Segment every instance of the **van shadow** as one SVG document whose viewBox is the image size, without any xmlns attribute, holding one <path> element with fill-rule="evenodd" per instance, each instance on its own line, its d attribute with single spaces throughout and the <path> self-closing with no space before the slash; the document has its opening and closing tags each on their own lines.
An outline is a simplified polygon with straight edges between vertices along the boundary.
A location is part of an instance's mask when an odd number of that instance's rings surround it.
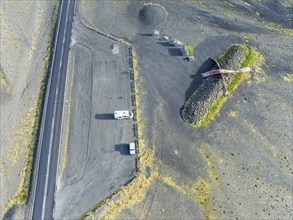
<svg viewBox="0 0 293 220">
<path fill-rule="evenodd" d="M 129 152 L 129 144 L 119 144 L 115 145 L 115 151 L 121 152 L 119 153 L 122 155 L 127 155 L 131 154 Z"/>
<path fill-rule="evenodd" d="M 114 118 L 114 114 L 112 113 L 106 113 L 102 114 L 95 114 L 95 119 L 102 120 L 116 120 Z"/>
<path fill-rule="evenodd" d="M 189 76 L 192 78 L 192 81 L 188 89 L 186 90 L 185 95 L 185 101 L 187 101 L 194 92 L 199 86 L 202 82 L 202 78 L 201 73 L 203 73 L 209 71 L 213 68 L 214 63 L 213 62 L 209 57 L 200 67 L 197 72 L 193 75 Z"/>
<path fill-rule="evenodd" d="M 171 56 L 183 56 L 182 50 L 181 47 L 177 47 L 179 48 L 168 48 L 168 51 Z"/>
<path fill-rule="evenodd" d="M 159 44 L 165 47 L 169 47 L 174 46 L 172 44 L 166 41 L 160 41 L 156 43 Z"/>
</svg>

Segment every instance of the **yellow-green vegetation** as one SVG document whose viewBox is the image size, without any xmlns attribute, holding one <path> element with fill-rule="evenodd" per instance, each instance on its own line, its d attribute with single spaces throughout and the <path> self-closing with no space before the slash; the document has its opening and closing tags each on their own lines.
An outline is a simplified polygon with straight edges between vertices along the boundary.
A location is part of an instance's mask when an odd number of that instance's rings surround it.
<svg viewBox="0 0 293 220">
<path fill-rule="evenodd" d="M 154 161 L 155 157 L 154 156 L 154 149 L 151 149 L 150 147 L 146 149 L 142 152 L 143 151 L 139 151 L 143 153 L 139 153 L 139 167 L 141 171 L 146 171 L 144 170 L 148 167 L 152 167 L 152 165 Z"/>
<path fill-rule="evenodd" d="M 43 13 L 44 15 L 44 9 L 40 7 L 39 6 L 36 10 L 36 17 L 35 21 L 33 25 L 32 38 L 31 36 L 30 43 L 31 47 L 29 52 L 28 54 L 28 58 L 31 63 L 34 59 L 34 55 L 37 48 L 36 41 L 36 37 L 41 27 L 42 23 L 41 24 Z"/>
<path fill-rule="evenodd" d="M 34 146 L 36 145 L 38 128 L 41 117 L 41 107 L 44 92 L 45 88 L 45 82 L 48 71 L 49 62 L 51 47 L 51 43 L 54 32 L 56 20 L 59 10 L 59 2 L 58 0 L 52 16 L 50 34 L 46 51 L 43 80 L 41 81 L 40 90 L 37 100 L 34 107 L 30 110 L 23 123 L 24 130 L 22 130 L 19 136 L 20 140 L 19 139 L 20 143 L 27 146 L 25 153 L 25 160 L 24 165 L 20 173 L 20 182 L 17 191 L 13 197 L 7 201 L 4 208 L 7 209 L 11 208 L 14 204 L 22 204 L 26 202 L 28 197 L 29 185 L 31 177 L 33 159 L 34 151 Z"/>
<path fill-rule="evenodd" d="M 230 2 L 229 2 L 225 0 L 224 2 L 226 2 L 224 3 L 231 7 L 237 7 L 235 5 Z"/>
<path fill-rule="evenodd" d="M 86 213 L 86 214 L 80 218 L 84 219 L 93 213 L 98 207 L 104 206 L 101 214 L 100 219 L 116 219 L 120 213 L 124 208 L 130 208 L 137 203 L 142 200 L 145 194 L 147 189 L 149 188 L 151 183 L 158 177 L 158 172 L 152 172 L 148 178 L 145 174 L 146 167 L 153 167 L 154 158 L 154 150 L 148 148 L 140 157 L 140 163 L 141 165 L 139 174 L 128 184 L 124 186 L 113 195 L 103 201 L 91 210 Z"/>
<path fill-rule="evenodd" d="M 4 44 L 5 44 L 4 40 L 2 40 L 2 39 L 7 37 L 8 39 L 8 45 L 5 46 L 13 46 L 16 53 L 18 54 L 22 54 L 24 49 L 23 46 L 24 45 L 19 35 L 15 33 L 15 29 L 13 27 L 5 14 L 6 13 L 9 11 L 4 11 L 4 7 L 1 7 L 0 9 L 1 25 L 1 43 Z M 2 37 L 3 35 L 3 38 Z"/>
<path fill-rule="evenodd" d="M 186 43 L 184 40 L 180 39 L 178 40 L 184 45 L 186 45 L 189 55 L 190 56 L 194 56 L 194 47 Z"/>
<path fill-rule="evenodd" d="M 206 181 L 203 178 L 199 177 L 191 189 L 191 192 L 196 202 L 202 205 L 205 218 L 206 219 L 216 219 L 214 215 L 214 211 L 213 210 L 210 206 L 209 198 L 210 198 L 212 193 L 211 190 L 211 185 Z"/>
<path fill-rule="evenodd" d="M 128 186 L 122 187 L 121 191 L 120 192 L 119 197 L 116 201 L 112 200 L 110 200 L 106 202 L 108 207 L 102 215 L 101 218 L 102 220 L 109 219 L 117 219 L 118 216 L 122 210 L 122 209 L 126 208 L 130 208 L 134 205 L 141 201 L 146 191 L 149 187 L 151 182 L 156 178 L 158 174 L 154 171 L 147 179 L 144 175 L 140 175 L 133 180 Z"/>
<path fill-rule="evenodd" d="M 136 110 L 136 119 L 137 133 L 137 137 L 136 137 L 139 144 L 139 150 L 140 152 L 144 152 L 145 147 L 146 143 L 144 139 L 142 137 L 142 130 L 144 126 L 144 125 L 141 118 L 140 101 L 139 90 L 138 73 L 137 68 L 138 62 L 136 58 L 136 53 L 134 49 L 132 48 L 133 71 L 134 89 L 135 102 Z"/>
<path fill-rule="evenodd" d="M 280 2 L 284 8 L 292 8 L 292 1 L 284 2 L 282 1 Z"/>
<path fill-rule="evenodd" d="M 293 74 L 288 74 L 282 77 L 283 79 L 284 80 L 288 82 L 293 82 Z"/>
<path fill-rule="evenodd" d="M 134 56 L 133 61 L 133 77 L 134 81 L 136 81 L 138 77 L 137 66 L 138 63 L 136 58 L 135 57 L 135 53 L 133 49 L 133 58 Z"/>
<path fill-rule="evenodd" d="M 7 165 L 3 162 L 5 161 L 0 161 L 0 174 L 2 174 L 6 177 L 9 177 L 9 174 L 7 170 Z"/>
<path fill-rule="evenodd" d="M 19 155 L 25 154 L 27 159 L 30 157 L 32 157 L 33 147 L 31 143 L 34 133 L 34 128 L 35 120 L 34 116 L 35 110 L 35 103 L 33 103 L 32 107 L 29 108 L 25 116 L 21 120 L 17 129 L 16 133 L 13 138 L 8 148 L 9 149 L 8 153 L 10 164 L 11 166 L 15 166 L 18 161 L 19 163 Z M 13 198 L 9 199 L 5 204 L 4 209 L 7 209 L 11 207 L 15 204 L 20 204 L 25 202 L 27 198 L 28 188 L 29 183 L 30 171 L 31 167 L 29 167 L 26 160 L 24 165 L 20 173 L 20 182 L 16 193 Z"/>
<path fill-rule="evenodd" d="M 172 187 L 177 191 L 183 194 L 186 194 L 187 191 L 182 188 L 181 186 L 174 182 L 172 178 L 170 177 L 161 177 L 160 179 L 166 184 Z"/>
<path fill-rule="evenodd" d="M 26 148 L 30 143 L 32 137 L 34 121 L 35 103 L 33 103 L 28 109 L 26 114 L 20 121 L 17 129 L 8 147 L 7 146 L 8 151 L 8 155 L 9 161 L 11 166 L 16 166 L 14 165 L 18 162 L 20 154 L 25 154 L 25 153 L 27 149 Z"/>
<path fill-rule="evenodd" d="M 8 83 L 7 82 L 7 81 L 4 76 L 4 74 L 0 69 L 0 88 L 5 88 L 8 93 L 11 93 L 11 89 Z"/>
<path fill-rule="evenodd" d="M 267 22 L 263 21 L 265 22 L 262 22 L 262 26 L 266 28 L 271 30 L 280 32 L 288 35 L 292 37 L 293 35 L 293 29 L 290 29 L 284 28 L 279 25 L 274 23 Z"/>
<path fill-rule="evenodd" d="M 252 6 L 248 3 L 242 0 L 238 0 L 241 2 L 245 5 L 249 7 L 250 7 Z"/>
<path fill-rule="evenodd" d="M 148 148 L 140 157 L 140 169 L 141 171 L 136 178 L 132 181 L 126 186 L 122 187 L 121 189 L 115 198 L 111 198 L 106 201 L 106 207 L 104 211 L 101 216 L 101 219 L 116 219 L 120 212 L 125 208 L 130 208 L 134 205 L 141 201 L 146 191 L 149 187 L 152 181 L 158 177 L 158 173 L 153 171 L 147 179 L 146 174 L 145 176 L 146 167 L 153 167 L 154 158 L 154 150 Z"/>
<path fill-rule="evenodd" d="M 189 55 L 190 56 L 194 56 L 194 47 L 193 47 L 189 45 L 187 47 Z"/>
<path fill-rule="evenodd" d="M 276 158 L 277 156 L 277 152 L 276 148 L 272 145 L 271 145 L 268 150 L 268 152 L 273 156 L 271 157 Z"/>
<path fill-rule="evenodd" d="M 237 111 L 231 111 L 230 113 L 229 111 L 229 116 L 234 118 L 237 117 L 238 113 Z"/>
<path fill-rule="evenodd" d="M 210 179 L 218 188 L 221 188 L 221 183 L 220 179 L 215 170 L 215 167 L 214 162 L 212 156 L 205 147 L 201 147 L 200 149 L 199 147 L 199 151 L 202 157 L 206 163 L 207 167 L 207 171 Z"/>
<path fill-rule="evenodd" d="M 227 99 L 225 96 L 221 95 L 219 99 L 215 101 L 213 105 L 210 109 L 206 116 L 205 117 L 205 118 L 200 124 L 196 125 L 193 126 L 198 128 L 206 125 L 214 118 L 214 117 L 220 110 L 223 104 Z"/>
<path fill-rule="evenodd" d="M 219 180 L 219 178 L 214 169 L 214 164 L 211 156 L 205 148 L 201 148 L 200 152 L 206 161 L 207 163 L 208 172 L 211 183 L 199 177 L 195 183 L 191 187 L 177 184 L 172 177 L 162 176 L 156 171 L 151 174 L 149 178 L 146 178 L 143 174 L 147 167 L 152 167 L 155 158 L 154 151 L 149 148 L 141 155 L 140 159 L 142 164 L 141 168 L 142 172 L 128 185 L 122 188 L 122 190 L 116 196 L 109 199 L 105 202 L 107 207 L 101 215 L 100 219 L 116 219 L 124 208 L 131 208 L 136 204 L 141 201 L 144 196 L 146 191 L 150 186 L 151 182 L 155 180 L 160 180 L 167 185 L 171 187 L 178 192 L 184 195 L 191 195 L 194 199 L 194 201 L 202 206 L 205 218 L 208 219 L 216 219 L 214 211 L 211 205 L 210 201 L 212 194 L 212 189 L 211 182 L 214 186 L 221 187 Z"/>
<path fill-rule="evenodd" d="M 184 0 L 187 2 L 191 4 L 198 5 L 196 4 L 201 4 L 205 2 L 205 0 Z"/>
<path fill-rule="evenodd" d="M 179 154 L 177 150 L 172 150 L 172 154 L 177 155 Z"/>
<path fill-rule="evenodd" d="M 245 49 L 247 53 L 246 57 L 242 63 L 238 68 L 250 67 L 253 70 L 261 65 L 263 61 L 263 57 L 261 53 L 258 52 L 255 48 L 246 46 L 247 45 L 235 44 L 237 45 L 233 45 L 226 50 L 219 58 L 219 62 L 226 57 L 226 55 L 230 49 L 234 46 L 239 46 Z M 227 97 L 225 97 L 222 93 L 218 99 L 214 101 L 213 105 L 207 113 L 202 122 L 196 125 L 192 125 L 192 126 L 197 127 L 201 127 L 207 125 L 214 117 L 220 110 L 223 104 L 227 99 Z M 233 74 L 233 77 L 229 84 L 227 85 L 227 89 L 229 93 L 230 93 L 236 89 L 240 83 L 241 82 L 246 79 L 250 76 L 248 73 L 235 73 L 237 74 Z"/>
<path fill-rule="evenodd" d="M 262 142 L 264 143 L 268 146 L 272 146 L 271 150 L 272 149 L 274 148 L 272 144 L 273 143 L 270 143 L 268 139 L 256 128 L 254 124 L 245 119 L 242 121 L 242 125 L 246 127 L 252 134 L 260 140 L 264 141 Z"/>
</svg>

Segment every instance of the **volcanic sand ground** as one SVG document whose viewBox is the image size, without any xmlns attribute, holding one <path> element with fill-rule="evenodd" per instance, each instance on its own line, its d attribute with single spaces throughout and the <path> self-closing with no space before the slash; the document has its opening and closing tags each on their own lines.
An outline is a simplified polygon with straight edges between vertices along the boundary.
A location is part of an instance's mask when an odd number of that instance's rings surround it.
<svg viewBox="0 0 293 220">
<path fill-rule="evenodd" d="M 95 29 L 124 38 L 131 42 L 137 56 L 138 64 L 141 111 L 144 123 L 143 137 L 146 141 L 147 145 L 155 149 L 155 164 L 150 170 L 158 173 L 143 197 L 132 206 L 126 205 L 117 218 L 168 218 L 191 219 L 197 218 L 260 219 L 292 219 L 292 80 L 288 80 L 292 73 L 292 15 L 292 4 L 288 1 L 260 1 L 256 3 L 251 1 L 187 1 L 157 1 L 155 5 L 146 1 L 108 1 L 83 1 L 78 4 L 78 16 L 83 22 L 88 23 Z M 201 83 L 200 73 L 207 71 L 212 67 L 209 57 L 218 57 L 229 46 L 235 43 L 245 43 L 256 48 L 264 54 L 265 62 L 261 68 L 254 69 L 249 80 L 244 82 L 229 97 L 218 114 L 208 126 L 196 129 L 184 123 L 180 115 L 181 109 L 184 103 Z M 154 28 L 169 36 L 176 37 L 195 47 L 195 62 L 185 62 L 177 49 L 150 36 Z M 100 194 L 96 191 L 98 199 Z M 101 214 L 97 213 L 96 218 Z"/>
<path fill-rule="evenodd" d="M 13 197 L 17 189 L 20 179 L 20 171 L 24 163 L 26 149 L 31 139 L 31 135 L 35 111 L 35 105 L 39 91 L 40 86 L 40 82 L 44 73 L 44 61 L 46 48 L 50 30 L 50 25 L 55 2 L 53 1 L 9 1 L 3 0 L 1 4 L 1 59 L 0 63 L 1 89 L 0 95 L 1 103 L 0 117 L 1 123 L 1 134 L 0 138 L 1 146 L 0 172 L 1 186 L 1 198 L 0 209 L 2 213 L 0 216 L 4 215 L 3 209 L 8 199 Z M 15 218 L 24 218 L 22 213 Z M 14 212 L 14 209 L 7 217 Z"/>
</svg>

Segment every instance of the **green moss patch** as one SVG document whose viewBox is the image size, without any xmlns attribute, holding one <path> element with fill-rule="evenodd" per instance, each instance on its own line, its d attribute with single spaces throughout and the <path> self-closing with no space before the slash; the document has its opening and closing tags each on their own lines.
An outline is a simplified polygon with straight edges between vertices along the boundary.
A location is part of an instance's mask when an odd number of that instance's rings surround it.
<svg viewBox="0 0 293 220">
<path fill-rule="evenodd" d="M 188 45 L 187 47 L 189 55 L 190 56 L 194 56 L 194 48 L 192 46 Z"/>
</svg>

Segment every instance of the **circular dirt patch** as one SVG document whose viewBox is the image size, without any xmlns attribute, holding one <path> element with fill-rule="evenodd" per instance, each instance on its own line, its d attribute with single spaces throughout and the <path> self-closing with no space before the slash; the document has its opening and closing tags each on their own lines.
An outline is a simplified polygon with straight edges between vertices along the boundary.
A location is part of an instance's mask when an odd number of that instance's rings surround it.
<svg viewBox="0 0 293 220">
<path fill-rule="evenodd" d="M 139 11 L 138 18 L 140 22 L 146 25 L 157 25 L 161 23 L 165 20 L 166 16 L 166 14 L 163 8 L 155 5 L 147 5 L 149 6 L 145 6 Z"/>
</svg>

